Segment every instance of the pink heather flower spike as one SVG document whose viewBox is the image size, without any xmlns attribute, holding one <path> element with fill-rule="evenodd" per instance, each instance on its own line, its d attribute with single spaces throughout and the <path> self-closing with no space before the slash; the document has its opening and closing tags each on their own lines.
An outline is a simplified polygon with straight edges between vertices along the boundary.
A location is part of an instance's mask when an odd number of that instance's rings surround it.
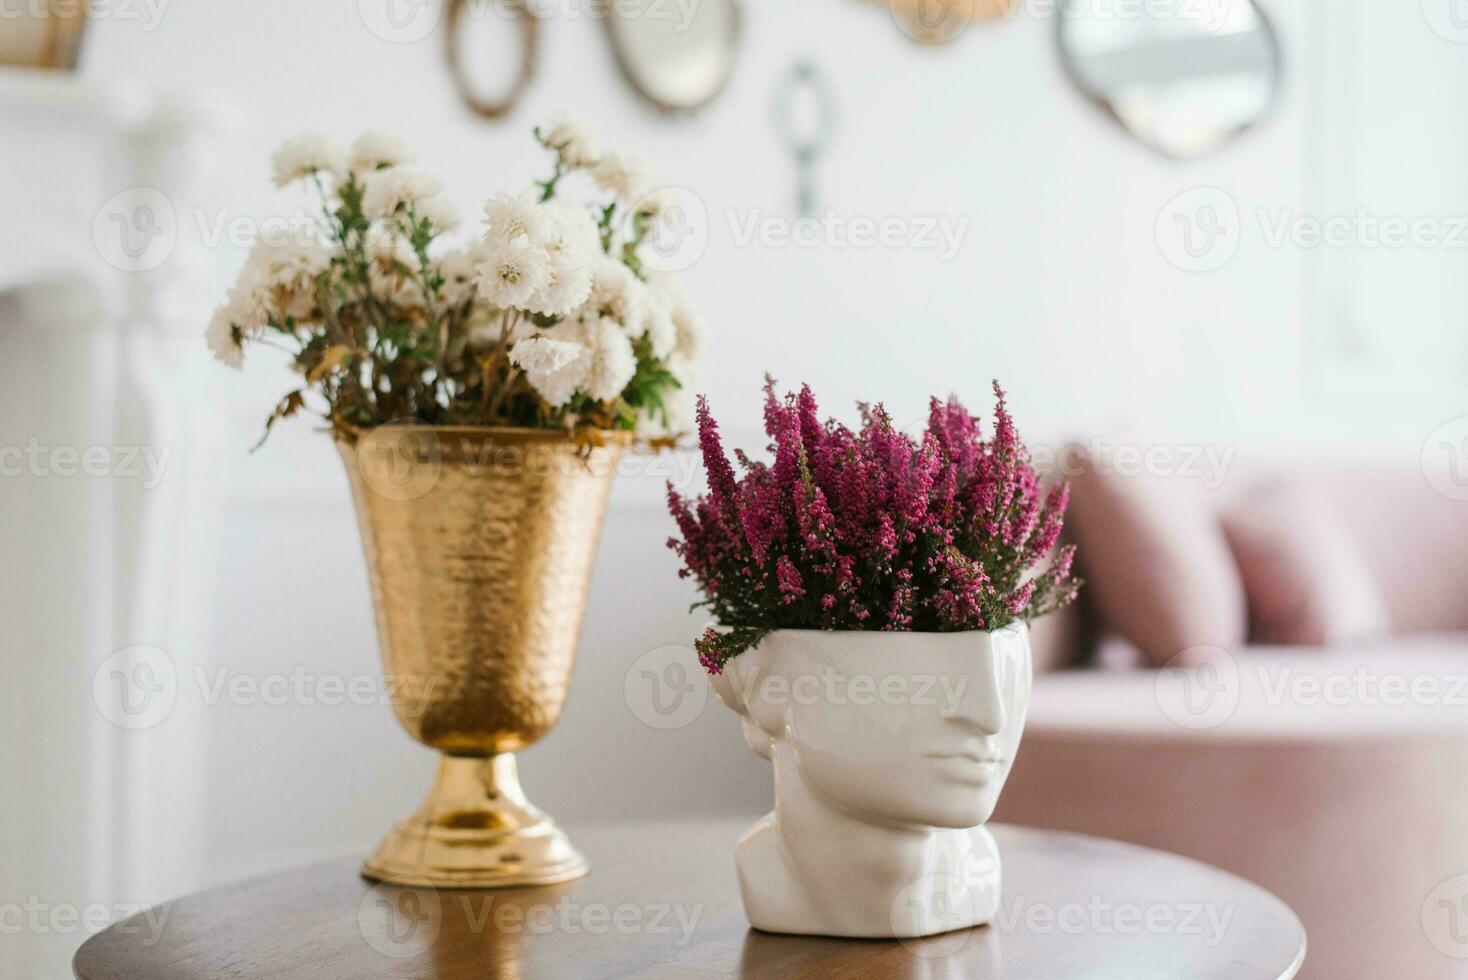
<svg viewBox="0 0 1468 980">
<path fill-rule="evenodd" d="M 880 403 L 859 404 L 860 428 L 854 431 L 834 420 L 821 424 L 816 399 L 807 385 L 781 399 L 771 378 L 766 381 L 763 414 L 773 460 L 769 465 L 736 453 L 744 475 L 735 477 L 705 399 L 698 399 L 697 421 L 710 492 L 690 502 L 668 487 L 668 504 L 681 536 L 668 541 L 685 565 L 679 574 L 694 578 L 723 630 L 708 630 L 697 642 L 701 665 L 714 674 L 773 629 L 882 630 L 937 632 L 994 629 L 1047 614 L 1073 601 L 1081 584 L 1071 576 L 1075 547 L 1060 544 L 1070 490 L 1063 482 L 1044 490 L 1008 411 L 1004 391 L 996 380 L 993 437 L 984 439 L 979 423 L 956 398 L 930 400 L 927 430 L 917 439 L 897 429 Z"/>
</svg>

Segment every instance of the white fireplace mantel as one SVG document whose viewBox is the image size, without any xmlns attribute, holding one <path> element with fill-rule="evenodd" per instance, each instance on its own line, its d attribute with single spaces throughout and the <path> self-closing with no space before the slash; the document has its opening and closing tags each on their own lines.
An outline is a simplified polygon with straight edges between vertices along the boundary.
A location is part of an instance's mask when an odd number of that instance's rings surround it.
<svg viewBox="0 0 1468 980">
<path fill-rule="evenodd" d="M 182 701 L 158 724 L 137 730 L 119 724 L 108 693 L 131 676 L 129 647 L 157 648 L 181 675 L 208 658 L 209 589 L 215 517 L 211 451 L 218 441 L 208 393 L 202 328 L 209 311 L 197 245 L 174 233 L 171 248 L 138 248 L 192 202 L 211 154 L 233 130 L 229 113 L 195 100 L 169 99 L 148 91 L 101 88 L 75 76 L 0 69 L 0 460 L 0 620 L 6 624 L 0 659 L 7 682 L 0 686 L 0 785 L 37 790 L 0 793 L 0 900 L 87 906 L 98 902 L 121 914 L 132 903 L 159 901 L 197 886 L 207 727 L 204 709 Z M 19 976 L 64 976 L 77 935 L 42 935 L 0 957 L 0 974 Z M 109 237 L 132 230 L 133 246 Z M 156 199 L 169 206 L 138 212 Z"/>
</svg>

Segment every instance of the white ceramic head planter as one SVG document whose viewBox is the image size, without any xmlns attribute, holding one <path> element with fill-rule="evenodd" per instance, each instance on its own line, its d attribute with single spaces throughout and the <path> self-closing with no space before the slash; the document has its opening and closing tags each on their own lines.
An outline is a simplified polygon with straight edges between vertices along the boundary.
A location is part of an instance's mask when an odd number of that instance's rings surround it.
<svg viewBox="0 0 1468 980">
<path fill-rule="evenodd" d="M 925 936 L 989 922 L 999 906 L 1000 862 L 993 838 L 983 826 L 994 810 L 1020 741 L 1033 680 L 1028 630 L 1021 623 L 996 632 L 928 633 L 775 631 L 754 649 L 735 657 L 713 681 L 720 698 L 742 716 L 745 739 L 753 750 L 774 763 L 776 807 L 738 842 L 737 863 L 743 904 L 753 927 L 773 932 L 871 938 Z"/>
</svg>

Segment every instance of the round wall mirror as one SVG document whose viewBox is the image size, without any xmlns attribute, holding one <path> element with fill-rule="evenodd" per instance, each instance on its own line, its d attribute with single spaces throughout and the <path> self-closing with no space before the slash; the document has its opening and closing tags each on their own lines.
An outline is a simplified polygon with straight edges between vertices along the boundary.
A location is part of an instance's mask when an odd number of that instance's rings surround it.
<svg viewBox="0 0 1468 980">
<path fill-rule="evenodd" d="M 1282 58 L 1278 38 L 1266 15 L 1253 0 L 1222 4 L 1137 4 L 1125 12 L 1109 0 L 1064 0 L 1058 20 L 1059 48 L 1068 74 L 1083 92 L 1109 112 L 1132 137 L 1170 157 L 1186 159 L 1208 155 L 1269 115 L 1279 90 Z"/>
<path fill-rule="evenodd" d="M 660 0 L 619 0 L 607 4 L 606 27 L 621 70 L 633 87 L 658 109 L 669 112 L 688 111 L 702 107 L 714 99 L 728 83 L 736 63 L 741 33 L 741 15 L 738 0 L 704 0 L 691 4 L 675 4 Z"/>
</svg>

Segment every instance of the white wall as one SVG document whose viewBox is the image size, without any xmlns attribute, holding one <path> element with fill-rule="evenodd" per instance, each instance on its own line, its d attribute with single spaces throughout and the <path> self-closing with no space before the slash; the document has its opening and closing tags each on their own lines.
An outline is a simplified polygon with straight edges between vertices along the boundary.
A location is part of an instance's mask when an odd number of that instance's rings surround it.
<svg viewBox="0 0 1468 980">
<path fill-rule="evenodd" d="M 587 20 L 546 24 L 538 83 L 513 119 L 488 124 L 457 105 L 435 36 L 415 44 L 385 44 L 364 28 L 355 0 L 172 1 L 153 33 L 126 21 L 98 21 L 87 45 L 86 73 L 229 97 L 253 119 L 219 203 L 235 218 L 294 203 L 267 193 L 269 152 L 282 135 L 312 127 L 348 137 L 368 125 L 394 128 L 412 139 L 473 215 L 475 202 L 540 171 L 527 128 L 559 108 L 573 107 L 598 120 L 607 139 L 651 157 L 666 180 L 696 189 L 715 217 L 710 250 L 686 276 L 717 330 L 705 387 L 731 432 L 754 431 L 761 374 L 811 383 L 833 410 L 860 399 L 885 398 L 900 420 L 916 417 L 929 394 L 956 391 L 983 407 L 989 377 L 1003 378 L 1023 427 L 1036 440 L 1124 430 L 1162 441 L 1328 445 L 1414 452 L 1441 412 L 1313 396 L 1307 354 L 1307 255 L 1266 247 L 1253 227 L 1233 263 L 1210 275 L 1187 275 L 1166 262 L 1153 235 L 1159 209 L 1181 190 L 1219 185 L 1248 207 L 1303 207 L 1313 155 L 1300 64 L 1312 55 L 1306 10 L 1327 18 L 1335 5 L 1288 0 L 1271 3 L 1291 61 L 1278 117 L 1214 159 L 1182 166 L 1159 159 L 1126 139 L 1063 80 L 1049 23 L 1028 19 L 974 28 L 944 49 L 919 48 L 896 31 L 882 6 L 843 0 L 750 0 L 744 57 L 728 95 L 694 119 L 672 122 L 645 108 L 620 81 L 597 25 Z M 770 798 L 764 766 L 742 747 L 734 720 L 712 701 L 691 725 L 664 733 L 641 723 L 623 695 L 626 671 L 647 650 L 689 642 L 699 629 L 690 589 L 676 577 L 654 478 L 619 486 L 596 577 L 575 686 L 563 723 L 522 762 L 527 790 L 567 824 L 604 817 L 760 809 Z M 251 678 L 303 670 L 349 676 L 376 671 L 376 651 L 362 563 L 340 467 L 327 439 L 302 422 L 282 428 L 263 451 L 245 455 L 285 377 L 255 364 L 244 377 L 219 370 L 217 390 L 237 418 L 220 558 L 215 664 Z M 218 880 L 319 855 L 364 850 L 427 789 L 433 758 L 399 731 L 386 708 L 219 706 L 208 712 L 208 879 Z M 845 126 L 819 176 L 824 203 L 846 215 L 967 215 L 973 223 L 959 255 L 948 263 L 925 251 L 736 248 L 725 212 L 789 213 L 795 174 L 768 121 L 773 85 L 794 58 L 808 52 L 834 80 Z M 214 253 L 221 276 L 240 260 L 234 249 Z"/>
</svg>

